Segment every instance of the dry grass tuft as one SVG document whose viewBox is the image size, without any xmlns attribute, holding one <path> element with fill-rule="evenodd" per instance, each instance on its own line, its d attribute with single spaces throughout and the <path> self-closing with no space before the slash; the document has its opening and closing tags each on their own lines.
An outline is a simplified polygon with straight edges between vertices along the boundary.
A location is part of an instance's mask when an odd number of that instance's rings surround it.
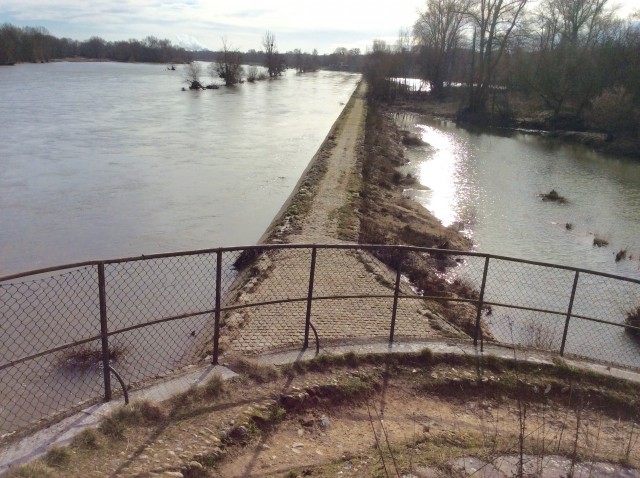
<svg viewBox="0 0 640 478">
<path fill-rule="evenodd" d="M 244 357 L 239 357 L 232 360 L 232 366 L 237 372 L 245 375 L 259 383 L 265 383 L 279 377 L 279 370 L 273 365 L 264 363 Z"/>
</svg>

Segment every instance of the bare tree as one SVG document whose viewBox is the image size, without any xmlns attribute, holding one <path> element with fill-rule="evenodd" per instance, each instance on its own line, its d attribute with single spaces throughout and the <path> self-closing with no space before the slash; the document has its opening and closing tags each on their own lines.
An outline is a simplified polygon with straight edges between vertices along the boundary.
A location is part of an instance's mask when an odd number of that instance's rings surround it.
<svg viewBox="0 0 640 478">
<path fill-rule="evenodd" d="M 423 72 L 423 78 L 429 82 L 433 93 L 437 96 L 441 96 L 444 88 L 444 83 L 451 80 L 451 72 L 456 51 L 460 45 L 462 37 L 462 32 L 470 6 L 470 0 L 427 0 L 425 11 L 420 13 L 419 19 L 414 26 L 414 36 L 421 48 Z"/>
<path fill-rule="evenodd" d="M 284 62 L 282 56 L 278 53 L 275 39 L 275 35 L 268 30 L 263 37 L 263 44 L 265 55 L 265 66 L 268 71 L 269 77 L 274 78 L 283 73 L 284 69 Z"/>
<path fill-rule="evenodd" d="M 513 31 L 518 25 L 528 0 L 473 0 L 469 13 L 474 28 L 472 54 L 472 80 L 470 85 L 469 112 L 474 113 L 485 113 L 490 90 L 493 85 L 498 65 L 507 47 Z"/>
<path fill-rule="evenodd" d="M 185 65 L 184 74 L 184 78 L 185 82 L 189 84 L 189 89 L 195 90 L 204 88 L 201 83 L 202 71 L 202 67 L 200 63 L 195 61 L 193 61 Z"/>
<path fill-rule="evenodd" d="M 613 18 L 613 12 L 606 9 L 607 0 L 545 0 L 540 6 L 536 16 L 537 45 L 533 53 L 519 65 L 522 81 L 544 101 L 545 105 L 553 110 L 555 117 L 564 114 L 580 115 L 591 99 L 601 90 L 604 73 L 595 58 L 599 45 L 617 43 L 611 37 L 619 36 L 614 32 L 623 30 Z"/>
<path fill-rule="evenodd" d="M 543 7 L 548 16 L 560 22 L 558 29 L 562 36 L 561 40 L 575 44 L 581 39 L 587 46 L 592 42 L 598 29 L 600 22 L 603 18 L 608 0 L 546 0 Z"/>
<path fill-rule="evenodd" d="M 227 38 L 222 39 L 223 48 L 217 60 L 210 65 L 210 72 L 212 76 L 220 78 L 224 80 L 226 86 L 231 86 L 241 82 L 244 71 L 243 67 L 241 65 L 241 53 L 236 49 L 232 49 L 230 44 L 227 43 Z"/>
</svg>

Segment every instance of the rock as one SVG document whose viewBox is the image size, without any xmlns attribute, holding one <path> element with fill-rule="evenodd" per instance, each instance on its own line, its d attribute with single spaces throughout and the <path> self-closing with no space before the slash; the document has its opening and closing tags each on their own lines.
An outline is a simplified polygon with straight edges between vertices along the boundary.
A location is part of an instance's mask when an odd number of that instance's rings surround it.
<svg viewBox="0 0 640 478">
<path fill-rule="evenodd" d="M 236 328 L 240 326 L 244 322 L 244 318 L 241 314 L 236 312 L 236 313 L 231 314 L 230 316 L 225 319 L 225 325 L 231 328 Z"/>
<path fill-rule="evenodd" d="M 245 426 L 239 426 L 234 428 L 229 432 L 229 437 L 233 439 L 239 439 L 244 438 L 247 434 L 248 432 Z"/>
<path fill-rule="evenodd" d="M 203 470 L 204 468 L 202 464 L 196 461 L 190 461 L 186 466 L 187 469 L 192 470 Z"/>
<path fill-rule="evenodd" d="M 327 417 L 323 415 L 320 419 L 320 424 L 322 428 L 327 429 L 331 426 L 331 422 L 330 421 Z"/>
</svg>

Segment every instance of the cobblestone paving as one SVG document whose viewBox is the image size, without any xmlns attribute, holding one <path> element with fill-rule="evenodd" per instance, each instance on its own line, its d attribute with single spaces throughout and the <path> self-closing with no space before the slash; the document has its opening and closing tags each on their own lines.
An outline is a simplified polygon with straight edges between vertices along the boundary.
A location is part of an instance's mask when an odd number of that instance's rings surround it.
<svg viewBox="0 0 640 478">
<path fill-rule="evenodd" d="M 320 250 L 317 254 L 311 320 L 317 331 L 321 344 L 334 339 L 358 339 L 388 337 L 390 332 L 395 274 L 371 256 L 363 252 L 348 250 Z M 309 250 L 278 250 L 260 258 L 261 279 L 245 287 L 237 303 L 255 303 L 287 299 L 301 299 L 297 302 L 248 308 L 226 317 L 227 328 L 222 333 L 232 337 L 231 350 L 244 353 L 259 353 L 271 350 L 303 345 L 304 337 L 311 254 Z M 363 140 L 365 109 L 364 91 L 360 89 L 354 94 L 353 103 L 336 134 L 335 145 L 328 160 L 327 171 L 318 188 L 313 204 L 300 232 L 290 237 L 290 242 L 305 243 L 338 243 L 336 211 L 348 203 L 350 176 L 357 174 L 357 151 Z M 428 311 L 422 301 L 403 299 L 398 310 L 395 332 L 399 336 L 421 338 L 434 338 L 447 336 L 447 326 L 443 319 Z M 344 296 L 376 295 L 388 297 L 317 300 L 318 297 Z M 411 294 L 410 288 L 404 284 L 402 293 Z M 310 345 L 314 342 L 311 334 Z"/>
</svg>

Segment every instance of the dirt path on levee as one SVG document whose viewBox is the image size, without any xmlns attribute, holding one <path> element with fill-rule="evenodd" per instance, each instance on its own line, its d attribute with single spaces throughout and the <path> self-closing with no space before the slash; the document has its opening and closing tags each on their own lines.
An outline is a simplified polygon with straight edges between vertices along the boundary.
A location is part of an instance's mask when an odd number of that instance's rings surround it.
<svg viewBox="0 0 640 478">
<path fill-rule="evenodd" d="M 297 188 L 264 238 L 264 242 L 320 244 L 350 242 L 357 238 L 358 220 L 352 209 L 357 208 L 362 183 L 361 172 L 367 106 L 365 84 L 361 83 L 302 178 Z M 243 309 L 225 316 L 222 336 L 223 350 L 249 354 L 299 346 L 303 343 L 307 303 L 302 301 Z M 327 250 L 319 249 L 317 253 L 313 296 L 320 297 L 365 295 L 382 296 L 393 295 L 396 274 L 368 253 L 352 250 Z M 313 301 L 311 320 L 317 331 L 321 344 L 338 341 L 389 337 L 393 297 L 360 299 L 328 299 Z M 310 249 L 275 250 L 264 254 L 253 264 L 251 277 L 235 294 L 235 304 L 267 302 L 282 299 L 302 299 L 307 297 L 311 256 Z M 400 299 L 395 331 L 397 337 L 434 338 L 458 334 L 440 316 L 426 309 L 421 300 Z M 409 284 L 403 284 L 402 294 L 412 294 Z"/>
</svg>

